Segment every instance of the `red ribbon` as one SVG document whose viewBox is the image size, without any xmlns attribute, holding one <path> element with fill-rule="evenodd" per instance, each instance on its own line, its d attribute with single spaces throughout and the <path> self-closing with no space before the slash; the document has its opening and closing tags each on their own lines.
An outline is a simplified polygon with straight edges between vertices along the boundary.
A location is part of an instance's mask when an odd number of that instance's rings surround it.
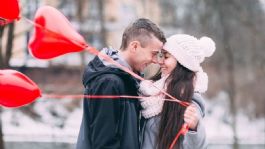
<svg viewBox="0 0 265 149">
<path fill-rule="evenodd" d="M 100 57 L 104 59 L 110 63 L 120 68 L 124 71 L 130 74 L 134 77 L 142 81 L 146 80 L 145 79 L 137 74 L 133 72 L 128 68 L 124 66 L 123 66 L 117 62 L 112 59 L 112 58 L 105 54 L 100 52 L 93 47 L 87 44 L 88 45 L 82 45 L 78 42 L 74 40 L 70 39 L 72 40 L 69 39 L 69 42 L 73 42 L 74 44 L 78 45 L 83 48 L 88 50 L 91 53 Z M 166 95 L 174 100 L 178 103 L 185 107 L 189 106 L 190 103 L 179 100 L 166 92 L 164 90 L 160 89 L 156 86 L 153 83 L 152 85 Z M 26 18 L 25 18 L 27 21 L 36 26 L 41 28 L 42 29 L 46 30 L 46 31 L 51 33 L 52 34 L 60 36 L 58 35 L 60 34 L 56 32 L 45 28 L 39 24 L 30 20 Z M 62 36 L 64 35 L 59 35 Z"/>
<path fill-rule="evenodd" d="M 71 42 L 84 48 L 85 50 L 86 48 L 89 52 L 102 58 L 114 65 L 120 68 L 124 71 L 130 74 L 134 77 L 142 81 L 145 80 L 145 79 L 133 72 L 129 69 L 128 68 L 123 66 L 117 62 L 115 61 L 107 55 L 103 53 L 101 53 L 93 47 L 87 44 L 88 45 L 82 45 L 78 42 L 74 40 L 70 40 L 69 38 L 69 42 Z M 63 97 L 82 98 L 84 97 L 89 98 L 99 98 L 97 99 L 104 98 L 133 98 L 135 99 L 144 98 L 146 97 L 133 96 L 121 95 L 117 96 L 109 95 L 70 95 L 66 96 L 56 95 L 45 95 L 45 97 L 61 98 Z M 162 93 L 173 99 L 174 100 L 170 100 L 166 99 L 166 100 L 179 103 L 181 105 L 186 107 L 190 105 L 190 103 L 179 100 L 166 92 L 164 90 L 160 89 L 156 86 L 153 84 L 152 84 L 155 88 L 159 89 Z M 176 136 L 170 147 L 170 149 L 174 149 L 173 148 L 177 140 L 181 134 L 185 135 L 188 130 L 188 125 L 184 123 L 180 131 Z M 58 33 L 54 31 L 48 29 L 26 18 L 25 18 L 27 21 L 34 25 L 55 35 L 58 35 Z M 64 36 L 62 35 L 61 35 L 59 36 Z"/>
<path fill-rule="evenodd" d="M 112 99 L 127 98 L 136 99 L 147 98 L 149 97 L 143 96 L 137 96 L 121 95 L 62 95 L 48 94 L 44 94 L 43 97 L 50 98 L 79 98 L 83 98 L 98 99 Z M 188 124 L 184 123 L 182 126 L 182 127 L 175 137 L 170 146 L 169 149 L 173 149 L 176 142 L 180 136 L 180 135 L 184 135 L 188 132 L 189 128 Z M 177 102 L 176 100 L 166 99 L 162 99 L 166 101 Z"/>
<path fill-rule="evenodd" d="M 180 135 L 184 135 L 188 132 L 189 128 L 188 124 L 184 123 L 182 126 L 182 127 L 175 137 L 169 148 L 169 149 L 173 149 L 175 144 L 176 144 L 176 142 L 180 136 Z"/>
<path fill-rule="evenodd" d="M 138 96 L 122 95 L 67 95 L 51 94 L 42 94 L 42 97 L 45 98 L 57 98 L 55 99 L 65 98 L 80 99 L 84 98 L 97 99 L 116 99 L 123 98 L 136 99 L 149 98 L 145 96 Z M 161 100 L 173 102 L 177 102 L 176 100 L 168 99 L 161 99 Z"/>
</svg>

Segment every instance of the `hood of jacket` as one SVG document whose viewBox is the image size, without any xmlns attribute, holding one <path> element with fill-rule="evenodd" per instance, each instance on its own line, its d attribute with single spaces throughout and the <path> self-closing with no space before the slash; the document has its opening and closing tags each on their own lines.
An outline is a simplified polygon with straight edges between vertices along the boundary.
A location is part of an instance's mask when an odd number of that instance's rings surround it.
<svg viewBox="0 0 265 149">
<path fill-rule="evenodd" d="M 127 78 L 131 78 L 135 80 L 137 83 L 136 79 L 131 76 L 131 75 L 105 60 L 97 56 L 86 66 L 86 68 L 83 77 L 83 85 L 85 86 L 87 85 L 89 81 L 93 80 L 94 78 L 104 74 L 115 74 L 123 78 L 125 77 Z M 117 50 L 110 48 L 103 48 L 103 49 L 101 52 L 109 56 L 120 64 L 132 70 L 128 63 L 124 60 Z"/>
</svg>

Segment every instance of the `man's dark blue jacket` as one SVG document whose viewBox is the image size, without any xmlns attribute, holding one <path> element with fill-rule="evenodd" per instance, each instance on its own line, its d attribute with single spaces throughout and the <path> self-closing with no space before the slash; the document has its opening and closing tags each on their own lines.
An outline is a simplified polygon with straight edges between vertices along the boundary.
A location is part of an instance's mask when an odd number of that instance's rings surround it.
<svg viewBox="0 0 265 149">
<path fill-rule="evenodd" d="M 121 98 L 122 99 L 91 99 L 85 98 L 83 102 L 83 116 L 80 130 L 79 134 L 76 148 L 79 149 L 139 149 L 139 125 L 138 121 L 139 117 L 139 105 L 138 100 Z M 83 79 L 83 83 L 85 87 L 85 95 L 130 95 L 137 96 L 137 82 L 132 76 L 125 72 L 117 68 L 109 67 L 105 66 L 99 58 L 95 57 L 88 65 L 85 71 Z"/>
</svg>

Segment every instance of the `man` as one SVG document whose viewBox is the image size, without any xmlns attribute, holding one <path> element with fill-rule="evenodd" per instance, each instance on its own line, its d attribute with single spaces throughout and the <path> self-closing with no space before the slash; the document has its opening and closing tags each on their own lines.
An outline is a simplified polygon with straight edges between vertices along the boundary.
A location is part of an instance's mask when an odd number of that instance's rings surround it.
<svg viewBox="0 0 265 149">
<path fill-rule="evenodd" d="M 82 122 L 77 143 L 77 149 L 136 149 L 140 148 L 139 139 L 139 113 L 140 107 L 138 101 L 139 100 L 122 98 L 120 99 L 84 99 L 83 106 L 84 109 Z M 156 61 L 156 55 L 162 48 L 164 42 L 166 41 L 163 32 L 154 23 L 147 19 L 137 19 L 134 23 L 127 27 L 123 34 L 121 47 L 119 51 L 109 48 L 105 48 L 101 51 L 111 57 L 120 64 L 128 68 L 138 74 L 143 71 L 145 67 L 151 63 Z M 85 95 L 128 95 L 137 96 L 138 86 L 137 80 L 130 75 L 114 65 L 96 56 L 88 65 L 85 71 L 83 81 L 85 88 Z"/>
</svg>

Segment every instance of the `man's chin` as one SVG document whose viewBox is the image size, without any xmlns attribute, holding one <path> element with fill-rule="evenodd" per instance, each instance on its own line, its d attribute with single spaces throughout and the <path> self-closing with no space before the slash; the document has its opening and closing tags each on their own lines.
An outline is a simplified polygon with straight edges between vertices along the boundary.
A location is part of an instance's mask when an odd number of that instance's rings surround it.
<svg viewBox="0 0 265 149">
<path fill-rule="evenodd" d="M 133 73 L 134 72 L 138 74 L 144 72 L 139 69 L 133 69 Z"/>
<path fill-rule="evenodd" d="M 147 67 L 148 66 L 144 66 L 140 68 L 139 72 L 143 73 Z"/>
<path fill-rule="evenodd" d="M 146 65 L 144 66 L 133 69 L 134 72 L 139 73 L 143 73 L 147 67 Z"/>
</svg>

